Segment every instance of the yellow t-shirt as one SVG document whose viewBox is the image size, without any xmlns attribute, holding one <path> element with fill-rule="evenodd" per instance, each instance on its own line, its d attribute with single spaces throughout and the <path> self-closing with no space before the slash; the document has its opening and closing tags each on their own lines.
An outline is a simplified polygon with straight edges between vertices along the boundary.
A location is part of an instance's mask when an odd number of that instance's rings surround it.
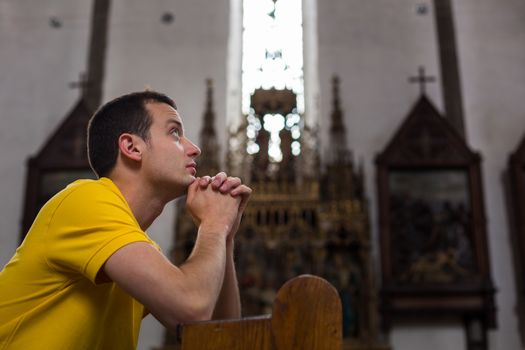
<svg viewBox="0 0 525 350">
<path fill-rule="evenodd" d="M 115 184 L 105 177 L 98 180 L 78 180 L 53 197 L 40 211 L 24 241 L 10 261 L 0 273 L 0 350 L 15 349 L 91 350 L 96 349 L 135 349 L 144 309 L 142 305 L 113 283 L 96 283 L 95 278 L 106 260 L 118 249 L 130 243 L 139 241 L 148 242 L 159 248 L 140 228 L 127 203 Z"/>
</svg>

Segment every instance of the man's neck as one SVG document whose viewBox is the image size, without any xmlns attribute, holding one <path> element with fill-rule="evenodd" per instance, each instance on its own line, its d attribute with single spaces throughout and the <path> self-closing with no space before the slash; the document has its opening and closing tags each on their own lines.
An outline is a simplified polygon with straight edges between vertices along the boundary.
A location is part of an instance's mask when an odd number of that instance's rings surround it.
<svg viewBox="0 0 525 350">
<path fill-rule="evenodd" d="M 112 177 L 111 179 L 119 189 L 126 200 L 141 229 L 145 231 L 162 212 L 166 204 L 169 200 L 163 198 L 156 193 L 146 184 L 144 184 L 139 181 L 131 181 L 116 177 Z"/>
</svg>

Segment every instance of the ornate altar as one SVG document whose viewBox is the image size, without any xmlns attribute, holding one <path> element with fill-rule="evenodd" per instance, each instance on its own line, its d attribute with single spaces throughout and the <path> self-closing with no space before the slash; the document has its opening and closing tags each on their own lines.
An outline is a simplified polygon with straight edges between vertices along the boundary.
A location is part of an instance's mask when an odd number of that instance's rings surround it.
<svg viewBox="0 0 525 350">
<path fill-rule="evenodd" d="M 236 237 L 236 263 L 244 317 L 270 313 L 275 294 L 282 284 L 293 277 L 306 273 L 323 276 L 337 288 L 343 307 L 343 331 L 345 342 L 357 349 L 377 349 L 378 323 L 377 299 L 374 275 L 370 260 L 370 241 L 367 205 L 363 189 L 363 172 L 355 166 L 351 153 L 346 147 L 345 132 L 339 101 L 339 81 L 334 77 L 334 110 L 331 117 L 332 152 L 322 172 L 316 147 L 318 143 L 316 131 L 304 127 L 296 111 L 295 96 L 291 90 L 256 90 L 251 99 L 251 111 L 237 131 L 231 134 L 227 156 L 227 166 L 229 173 L 241 176 L 254 190 Z M 191 251 L 197 230 L 188 214 L 181 205 L 176 226 L 175 263 L 182 263 Z M 207 101 L 205 130 L 213 122 L 209 112 L 211 102 Z M 273 115 L 284 126 L 278 132 L 271 128 Z M 198 170 L 205 175 L 210 170 L 205 167 Z M 212 95 L 208 85 L 208 99 Z M 203 155 L 209 151 L 203 146 Z M 208 131 L 206 143 L 210 143 Z M 276 152 L 275 143 L 280 146 Z"/>
</svg>

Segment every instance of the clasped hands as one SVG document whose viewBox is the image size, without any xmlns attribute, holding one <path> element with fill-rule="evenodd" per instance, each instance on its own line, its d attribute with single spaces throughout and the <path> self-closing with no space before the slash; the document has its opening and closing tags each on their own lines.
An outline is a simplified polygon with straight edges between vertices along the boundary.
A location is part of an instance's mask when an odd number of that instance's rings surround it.
<svg viewBox="0 0 525 350">
<path fill-rule="evenodd" d="M 240 178 L 236 177 L 228 177 L 223 171 L 213 177 L 205 176 L 198 178 L 189 186 L 186 204 L 195 221 L 198 226 L 204 226 L 209 229 L 227 233 L 227 238 L 232 239 L 239 227 L 241 218 L 250 196 L 252 192 L 251 188 L 243 184 Z"/>
</svg>

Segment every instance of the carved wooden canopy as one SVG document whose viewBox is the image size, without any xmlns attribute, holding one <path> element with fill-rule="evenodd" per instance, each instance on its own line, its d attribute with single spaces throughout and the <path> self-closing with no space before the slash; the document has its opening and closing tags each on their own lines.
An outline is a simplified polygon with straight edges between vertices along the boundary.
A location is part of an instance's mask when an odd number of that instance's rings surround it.
<svg viewBox="0 0 525 350">
<path fill-rule="evenodd" d="M 452 128 L 447 120 L 443 118 L 426 96 L 422 95 L 410 112 L 385 149 L 377 158 L 377 163 L 392 166 L 409 166 L 413 165 L 422 166 L 463 166 L 470 163 L 480 162 L 480 156 L 469 149 L 460 135 Z"/>
<path fill-rule="evenodd" d="M 21 235 L 22 240 L 41 207 L 53 194 L 71 181 L 81 177 L 95 177 L 90 169 L 87 157 L 87 143 L 86 136 L 87 124 L 94 111 L 88 105 L 82 97 L 36 155 L 28 159 L 28 169 L 26 181 L 26 189 L 24 210 Z"/>
</svg>

